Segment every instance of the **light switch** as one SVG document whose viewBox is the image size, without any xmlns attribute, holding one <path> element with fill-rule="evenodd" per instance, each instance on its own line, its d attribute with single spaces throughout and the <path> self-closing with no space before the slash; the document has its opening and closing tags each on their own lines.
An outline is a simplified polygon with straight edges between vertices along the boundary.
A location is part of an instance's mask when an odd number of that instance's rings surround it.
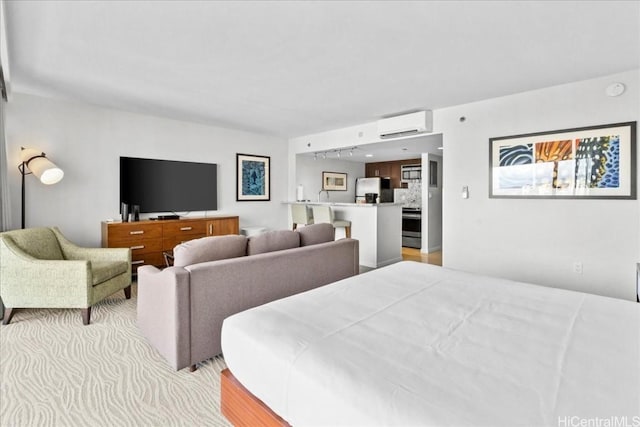
<svg viewBox="0 0 640 427">
<path fill-rule="evenodd" d="M 469 197 L 469 193 L 468 186 L 463 186 L 462 189 L 462 198 L 464 199 L 468 199 Z"/>
</svg>

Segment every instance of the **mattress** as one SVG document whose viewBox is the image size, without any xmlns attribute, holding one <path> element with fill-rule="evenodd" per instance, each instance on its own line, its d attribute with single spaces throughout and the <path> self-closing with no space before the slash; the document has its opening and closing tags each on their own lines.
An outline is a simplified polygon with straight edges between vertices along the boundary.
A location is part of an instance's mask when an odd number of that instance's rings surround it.
<svg viewBox="0 0 640 427">
<path fill-rule="evenodd" d="M 640 423 L 640 305 L 632 302 L 466 273 L 414 262 L 402 262 L 230 316 L 223 322 L 222 349 L 228 368 L 247 389 L 293 426 L 322 425 L 408 426 L 413 425 L 559 426 L 587 420 L 622 420 Z"/>
</svg>

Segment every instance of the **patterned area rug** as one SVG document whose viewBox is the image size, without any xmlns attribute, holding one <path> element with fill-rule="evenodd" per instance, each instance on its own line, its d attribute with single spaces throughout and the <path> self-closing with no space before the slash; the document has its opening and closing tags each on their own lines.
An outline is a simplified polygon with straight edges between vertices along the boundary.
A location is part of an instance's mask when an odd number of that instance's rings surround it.
<svg viewBox="0 0 640 427">
<path fill-rule="evenodd" d="M 219 410 L 220 384 L 220 371 L 226 367 L 221 357 L 199 364 L 197 371 L 192 373 L 187 369 L 175 372 L 143 338 L 136 327 L 136 288 L 134 284 L 131 300 L 125 300 L 123 293 L 119 292 L 92 308 L 91 325 L 83 327 L 80 310 L 44 309 L 30 309 L 17 312 L 9 325 L 0 325 L 0 426 L 29 426 L 40 425 L 65 426 L 230 426 Z"/>
</svg>

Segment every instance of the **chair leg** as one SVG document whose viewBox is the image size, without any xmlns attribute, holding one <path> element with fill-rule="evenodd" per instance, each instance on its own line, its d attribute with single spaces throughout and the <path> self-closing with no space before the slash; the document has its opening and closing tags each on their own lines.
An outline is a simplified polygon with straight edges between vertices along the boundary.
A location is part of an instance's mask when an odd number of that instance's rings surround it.
<svg viewBox="0 0 640 427">
<path fill-rule="evenodd" d="M 18 309 L 14 308 L 5 307 L 4 318 L 2 324 L 4 325 L 8 325 L 10 322 L 13 316 L 17 310 Z"/>
<path fill-rule="evenodd" d="M 351 238 L 351 228 L 352 227 L 348 226 L 344 228 L 346 229 L 345 230 L 346 238 Z"/>
<path fill-rule="evenodd" d="M 131 284 L 123 289 L 125 297 L 125 299 L 130 299 L 131 297 Z"/>
<path fill-rule="evenodd" d="M 89 325 L 90 323 L 91 307 L 89 307 L 87 308 L 81 309 L 82 316 L 84 325 Z"/>
</svg>

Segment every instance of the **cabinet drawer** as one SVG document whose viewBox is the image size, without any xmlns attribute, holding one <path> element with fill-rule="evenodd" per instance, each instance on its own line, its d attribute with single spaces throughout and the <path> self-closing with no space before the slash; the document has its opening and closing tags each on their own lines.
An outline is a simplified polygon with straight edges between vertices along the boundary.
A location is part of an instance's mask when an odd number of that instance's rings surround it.
<svg viewBox="0 0 640 427">
<path fill-rule="evenodd" d="M 109 247 L 124 248 L 130 248 L 132 253 L 132 257 L 138 253 L 142 254 L 146 253 L 162 251 L 162 239 L 158 238 L 154 239 L 148 239 L 126 238 L 127 239 L 109 240 Z"/>
<path fill-rule="evenodd" d="M 180 236 L 202 234 L 206 234 L 206 225 L 204 221 L 196 221 L 169 223 L 163 224 L 163 234 L 164 238 L 170 238 L 176 236 Z"/>
<path fill-rule="evenodd" d="M 173 250 L 174 247 L 183 242 L 207 236 L 203 233 L 201 234 L 197 234 L 181 235 L 169 237 L 165 237 L 163 240 L 163 251 Z"/>
<path fill-rule="evenodd" d="M 164 258 L 162 252 L 153 252 L 155 253 L 137 254 L 132 254 L 132 272 L 136 272 L 138 267 L 145 265 L 150 265 L 160 267 L 164 267 Z"/>
<path fill-rule="evenodd" d="M 131 238 L 138 240 L 143 239 L 162 238 L 162 227 L 158 224 L 142 224 L 132 223 L 126 224 L 122 223 L 115 226 L 110 226 L 108 230 L 109 244 L 111 247 L 111 240 L 121 240 Z"/>
</svg>

